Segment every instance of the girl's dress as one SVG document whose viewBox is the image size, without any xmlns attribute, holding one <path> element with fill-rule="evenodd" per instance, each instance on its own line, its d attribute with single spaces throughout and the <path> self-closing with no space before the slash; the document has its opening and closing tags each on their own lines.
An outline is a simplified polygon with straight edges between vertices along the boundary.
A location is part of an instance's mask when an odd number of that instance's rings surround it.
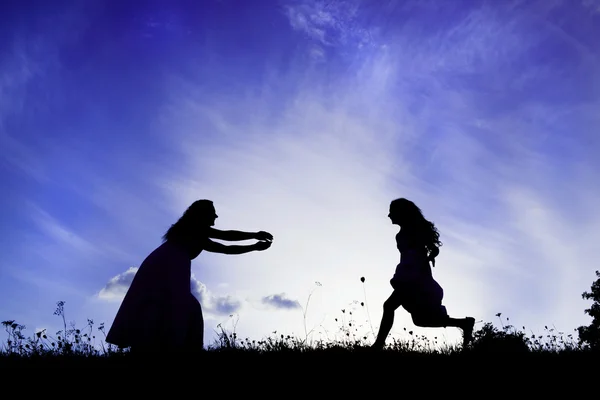
<svg viewBox="0 0 600 400">
<path fill-rule="evenodd" d="M 401 254 L 401 259 L 397 267 L 394 275 L 390 282 L 393 288 L 399 292 L 402 297 L 402 305 L 406 310 L 412 314 L 416 313 L 437 314 L 447 315 L 446 308 L 442 305 L 443 293 L 443 289 L 433 278 L 430 264 L 427 256 L 427 252 L 425 246 L 419 246 L 411 242 L 410 238 L 401 232 L 396 235 L 397 247 Z"/>
<path fill-rule="evenodd" d="M 193 346 L 203 347 L 203 318 L 200 304 L 191 292 L 191 259 L 180 247 L 167 241 L 154 250 L 143 262 L 137 272 L 124 298 L 106 338 L 107 342 L 122 348 L 129 347 L 141 349 L 155 348 L 159 350 L 170 350 Z"/>
</svg>

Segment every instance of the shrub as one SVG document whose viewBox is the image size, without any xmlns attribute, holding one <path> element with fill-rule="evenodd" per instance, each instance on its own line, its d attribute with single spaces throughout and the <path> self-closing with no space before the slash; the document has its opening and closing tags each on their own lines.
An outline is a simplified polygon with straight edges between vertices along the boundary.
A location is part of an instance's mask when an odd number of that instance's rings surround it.
<svg viewBox="0 0 600 400">
<path fill-rule="evenodd" d="M 585 292 L 582 294 L 582 298 L 588 300 L 593 300 L 593 303 L 590 308 L 585 310 L 584 312 L 591 316 L 593 319 L 589 326 L 581 326 L 577 329 L 579 336 L 579 342 L 581 346 L 594 350 L 600 350 L 600 272 L 596 270 L 596 276 L 599 278 L 591 285 L 591 292 Z"/>
</svg>

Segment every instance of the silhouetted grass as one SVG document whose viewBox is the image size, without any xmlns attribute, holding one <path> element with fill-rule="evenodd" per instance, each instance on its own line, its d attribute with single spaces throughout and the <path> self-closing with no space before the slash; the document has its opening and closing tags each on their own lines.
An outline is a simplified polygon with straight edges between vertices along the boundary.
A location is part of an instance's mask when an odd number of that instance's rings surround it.
<svg viewBox="0 0 600 400">
<path fill-rule="evenodd" d="M 591 355 L 590 351 L 577 343 L 573 336 L 547 327 L 543 334 L 525 334 L 525 327 L 521 330 L 503 322 L 499 313 L 501 327 L 496 327 L 490 322 L 484 323 L 482 327 L 474 331 L 474 341 L 464 350 L 460 345 L 440 343 L 436 339 L 432 340 L 423 335 L 417 335 L 408 330 L 408 339 L 389 339 L 384 351 L 370 352 L 370 343 L 365 336 L 357 337 L 342 327 L 338 336 L 328 340 L 311 340 L 278 334 L 259 340 L 248 338 L 240 339 L 236 332 L 228 332 L 219 325 L 221 331 L 215 341 L 203 352 L 193 356 L 212 360 L 225 359 L 239 362 L 256 360 L 257 357 L 287 360 L 309 359 L 328 362 L 343 361 L 347 356 L 380 359 L 392 358 L 406 360 L 418 358 L 432 360 L 467 357 L 527 356 L 548 359 L 564 359 L 570 357 Z M 51 336 L 45 330 L 26 337 L 25 327 L 14 321 L 1 322 L 8 335 L 1 348 L 0 361 L 4 366 L 78 365 L 95 366 L 103 365 L 124 366 L 137 360 L 135 355 L 104 342 L 105 328 L 103 323 L 96 327 L 90 319 L 84 328 L 67 327 L 64 317 L 64 302 L 59 302 L 55 313 L 63 319 L 64 329 Z M 162 353 L 157 351 L 157 357 Z"/>
<path fill-rule="evenodd" d="M 269 337 L 258 340 L 249 338 L 239 338 L 234 328 L 229 332 L 220 324 L 217 339 L 200 354 L 169 355 L 169 357 L 188 357 L 219 362 L 253 365 L 259 359 L 276 360 L 280 363 L 308 360 L 319 365 L 351 365 L 357 362 L 357 357 L 378 361 L 391 359 L 407 365 L 416 360 L 443 362 L 443 360 L 471 359 L 490 360 L 505 357 L 534 360 L 563 362 L 576 358 L 598 357 L 571 335 L 546 326 L 543 334 L 526 333 L 526 328 L 518 329 L 509 323 L 509 318 L 503 318 L 498 312 L 499 327 L 487 321 L 474 331 L 472 343 L 465 348 L 457 344 L 450 344 L 405 330 L 407 339 L 390 338 L 384 350 L 376 352 L 370 350 L 371 339 L 367 336 L 376 335 L 367 312 L 365 291 L 365 302 L 353 301 L 348 309 L 341 309 L 341 317 L 334 320 L 339 324 L 339 332 L 324 339 L 315 340 L 310 337 L 312 332 L 306 329 L 306 316 L 309 300 L 303 311 L 305 325 L 305 338 L 274 333 Z M 45 329 L 27 337 L 24 326 L 13 320 L 2 322 L 8 338 L 0 345 L 0 363 L 4 366 L 99 366 L 103 365 L 126 366 L 141 360 L 145 362 L 158 361 L 166 357 L 157 345 L 157 352 L 144 357 L 137 356 L 104 341 L 106 334 L 104 324 L 95 325 L 94 321 L 88 319 L 86 325 L 81 329 L 72 324 L 68 327 L 65 317 L 64 302 L 59 301 L 54 313 L 62 320 L 63 328 L 52 336 Z M 360 335 L 353 313 L 359 308 L 365 308 L 371 332 L 366 335 Z"/>
</svg>

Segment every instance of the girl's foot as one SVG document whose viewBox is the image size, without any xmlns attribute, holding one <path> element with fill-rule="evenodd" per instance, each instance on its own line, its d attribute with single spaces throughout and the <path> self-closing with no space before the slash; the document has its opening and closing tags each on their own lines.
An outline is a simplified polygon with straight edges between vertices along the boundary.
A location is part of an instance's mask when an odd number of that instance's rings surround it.
<svg viewBox="0 0 600 400">
<path fill-rule="evenodd" d="M 384 345 L 376 342 L 374 344 L 370 346 L 370 350 L 373 351 L 379 351 L 383 350 Z"/>
</svg>

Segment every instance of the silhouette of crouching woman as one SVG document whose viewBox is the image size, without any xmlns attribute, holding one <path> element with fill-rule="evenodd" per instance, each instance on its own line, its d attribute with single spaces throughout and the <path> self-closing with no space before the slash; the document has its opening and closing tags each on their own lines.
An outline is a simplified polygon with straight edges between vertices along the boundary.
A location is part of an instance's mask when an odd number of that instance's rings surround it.
<svg viewBox="0 0 600 400">
<path fill-rule="evenodd" d="M 122 348 L 130 347 L 133 354 L 196 352 L 202 351 L 204 347 L 204 323 L 201 305 L 191 292 L 191 263 L 204 249 L 209 252 L 233 255 L 265 250 L 270 247 L 273 236 L 266 231 L 246 232 L 231 230 L 224 231 L 213 228 L 217 216 L 212 200 L 196 200 L 184 213 L 178 221 L 170 227 L 163 237 L 163 243 L 147 256 L 139 268 L 124 298 L 106 338 L 107 342 Z M 210 240 L 217 239 L 229 241 L 258 240 L 255 244 L 248 245 L 226 245 Z"/>
</svg>

